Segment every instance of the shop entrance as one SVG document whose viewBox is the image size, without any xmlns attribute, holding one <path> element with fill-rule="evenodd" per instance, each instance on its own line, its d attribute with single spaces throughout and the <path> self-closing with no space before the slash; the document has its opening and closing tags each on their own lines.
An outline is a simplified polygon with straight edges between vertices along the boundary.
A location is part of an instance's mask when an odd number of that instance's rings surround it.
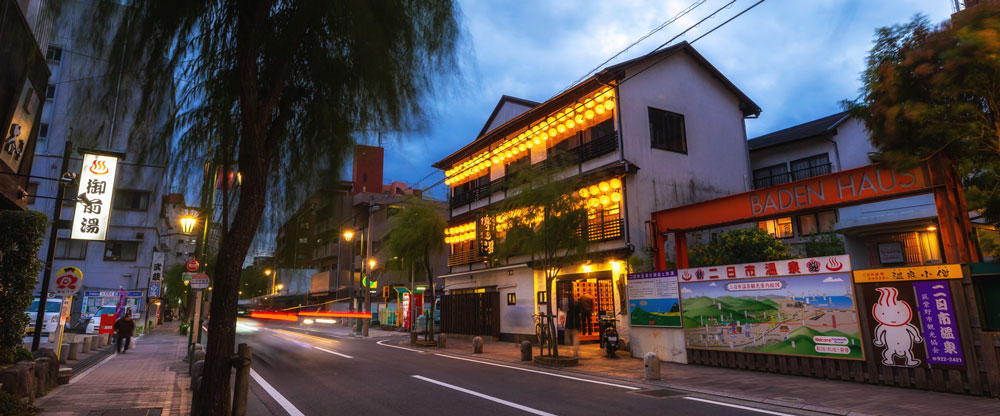
<svg viewBox="0 0 1000 416">
<path fill-rule="evenodd" d="M 600 330 L 599 317 L 603 315 L 614 315 L 613 288 L 612 271 L 600 271 L 598 272 L 573 274 L 561 276 L 557 279 L 555 294 L 559 318 L 559 344 L 565 344 L 565 325 L 570 311 L 581 310 L 581 321 L 580 342 L 598 342 L 600 338 Z"/>
</svg>

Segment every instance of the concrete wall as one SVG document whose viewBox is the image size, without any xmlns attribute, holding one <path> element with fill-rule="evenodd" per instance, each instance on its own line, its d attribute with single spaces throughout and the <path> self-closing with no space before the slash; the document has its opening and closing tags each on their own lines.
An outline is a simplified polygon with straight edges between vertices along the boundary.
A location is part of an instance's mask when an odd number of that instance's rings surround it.
<svg viewBox="0 0 1000 416">
<path fill-rule="evenodd" d="M 534 335 L 534 322 L 530 315 L 535 314 L 536 297 L 535 272 L 525 266 L 502 270 L 484 271 L 447 279 L 445 287 L 446 293 L 461 289 L 471 289 L 495 287 L 500 294 L 500 332 L 504 334 L 525 335 Z M 515 293 L 516 299 L 516 305 L 507 305 L 507 293 Z"/>
</svg>

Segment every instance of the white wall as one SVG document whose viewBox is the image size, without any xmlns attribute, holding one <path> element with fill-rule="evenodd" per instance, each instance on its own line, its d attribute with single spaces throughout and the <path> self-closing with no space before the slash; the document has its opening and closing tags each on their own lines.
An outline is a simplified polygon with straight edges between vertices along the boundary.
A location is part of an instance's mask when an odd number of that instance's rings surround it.
<svg viewBox="0 0 1000 416">
<path fill-rule="evenodd" d="M 500 333 L 508 334 L 534 335 L 534 322 L 531 315 L 535 313 L 535 282 L 534 272 L 525 266 L 511 269 L 479 272 L 463 276 L 452 277 L 446 279 L 445 288 L 446 293 L 459 289 L 474 289 L 484 287 L 495 286 L 500 293 Z M 516 299 L 516 305 L 507 305 L 507 293 L 515 293 Z"/>
</svg>

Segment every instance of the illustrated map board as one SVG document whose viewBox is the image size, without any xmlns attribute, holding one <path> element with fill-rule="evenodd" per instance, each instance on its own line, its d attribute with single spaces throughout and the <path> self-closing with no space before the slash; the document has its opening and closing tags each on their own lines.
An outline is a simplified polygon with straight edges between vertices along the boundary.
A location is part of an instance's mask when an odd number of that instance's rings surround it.
<svg viewBox="0 0 1000 416">
<path fill-rule="evenodd" d="M 681 327 L 680 299 L 678 293 L 677 271 L 672 271 L 655 272 L 632 274 L 627 274 L 628 301 L 630 326 Z"/>
<path fill-rule="evenodd" d="M 831 256 L 739 265 L 715 266 L 710 269 L 742 271 L 733 277 L 726 277 L 726 273 L 710 273 L 707 268 L 681 269 L 680 294 L 686 347 L 693 349 L 851 359 L 863 360 L 862 340 L 848 256 Z M 788 276 L 789 270 L 799 272 Z M 684 281 L 685 275 L 693 277 Z"/>
</svg>

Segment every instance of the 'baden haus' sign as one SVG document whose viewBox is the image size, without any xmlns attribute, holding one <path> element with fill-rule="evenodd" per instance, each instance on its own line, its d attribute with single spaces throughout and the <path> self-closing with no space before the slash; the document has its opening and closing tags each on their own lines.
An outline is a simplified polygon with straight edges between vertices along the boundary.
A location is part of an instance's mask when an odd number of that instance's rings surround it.
<svg viewBox="0 0 1000 416">
<path fill-rule="evenodd" d="M 85 153 L 83 160 L 82 171 L 79 177 L 79 193 L 76 197 L 76 201 L 71 238 L 81 240 L 105 240 L 109 226 L 109 221 L 118 161 L 118 157 L 89 153 Z"/>
</svg>

